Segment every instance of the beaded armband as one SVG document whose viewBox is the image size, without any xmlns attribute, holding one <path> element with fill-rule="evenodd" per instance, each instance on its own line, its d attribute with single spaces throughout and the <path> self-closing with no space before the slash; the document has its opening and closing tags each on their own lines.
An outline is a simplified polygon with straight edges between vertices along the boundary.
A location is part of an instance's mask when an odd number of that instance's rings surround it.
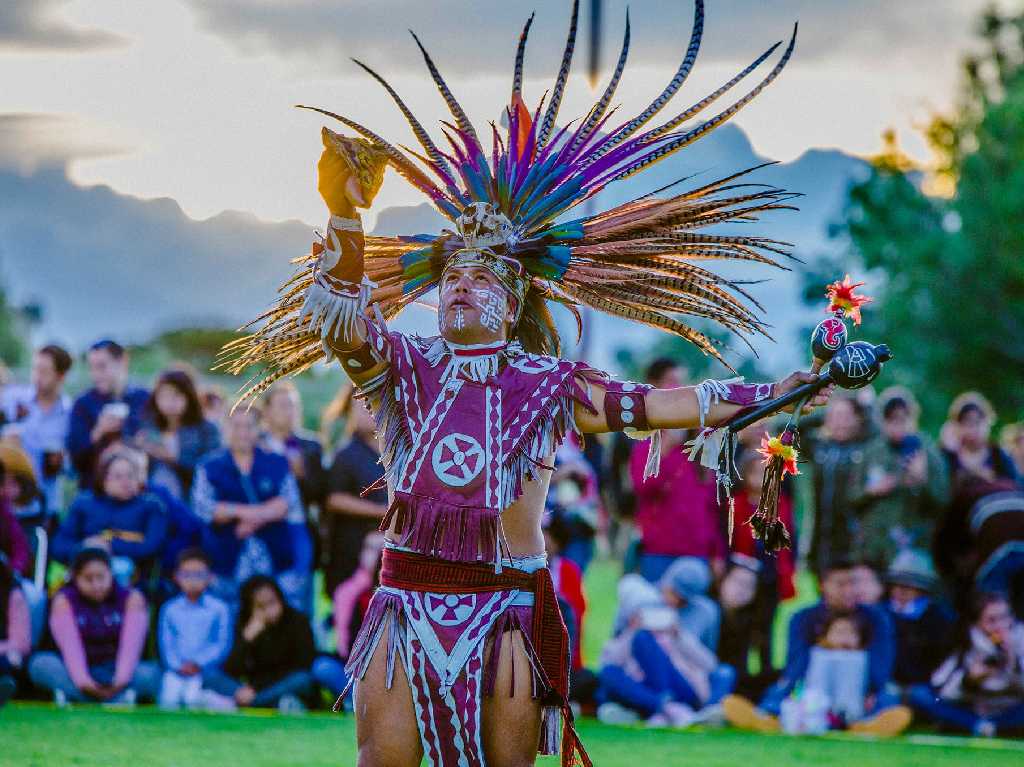
<svg viewBox="0 0 1024 767">
<path fill-rule="evenodd" d="M 647 420 L 645 397 L 648 391 L 654 388 L 648 385 L 628 382 L 609 381 L 605 386 L 604 408 L 608 427 L 610 431 L 645 432 L 651 429 Z"/>
<path fill-rule="evenodd" d="M 646 412 L 646 396 L 654 387 L 649 385 L 629 382 L 608 381 L 605 385 L 604 411 L 607 425 L 610 431 L 621 431 L 628 437 L 641 440 L 650 439 L 650 445 L 644 472 L 644 479 L 658 474 L 660 463 L 661 446 L 660 431 L 651 429 Z"/>
</svg>

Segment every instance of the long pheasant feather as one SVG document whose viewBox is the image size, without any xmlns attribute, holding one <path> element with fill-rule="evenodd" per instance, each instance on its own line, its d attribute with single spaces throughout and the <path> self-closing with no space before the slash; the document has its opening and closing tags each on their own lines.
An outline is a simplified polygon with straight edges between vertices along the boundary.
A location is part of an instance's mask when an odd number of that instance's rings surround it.
<svg viewBox="0 0 1024 767">
<path fill-rule="evenodd" d="M 472 136 L 479 146 L 474 127 L 463 109 L 452 93 L 429 54 L 415 33 L 410 29 L 410 33 L 420 50 L 430 74 L 456 122 L 460 130 Z"/>
<path fill-rule="evenodd" d="M 552 92 L 548 108 L 544 115 L 537 142 L 539 148 L 543 148 L 549 138 L 557 117 L 565 87 L 571 67 L 577 33 L 579 10 L 579 0 L 573 0 L 573 6 L 569 30 L 559 71 Z"/>
<path fill-rule="evenodd" d="M 698 54 L 703 33 L 704 15 L 704 0 L 696 0 L 695 4 L 693 25 L 689 45 L 682 61 L 671 81 L 643 112 L 617 129 L 595 152 L 593 158 L 596 159 L 609 151 L 645 124 L 669 102 L 688 77 L 692 69 Z"/>
<path fill-rule="evenodd" d="M 608 84 L 604 92 L 592 108 L 588 116 L 574 137 L 570 145 L 570 151 L 575 150 L 588 139 L 604 115 L 616 91 L 625 67 L 629 52 L 631 31 L 629 10 L 627 7 L 623 41 L 619 57 Z"/>
<path fill-rule="evenodd" d="M 651 139 L 665 134 L 684 122 L 694 117 L 731 89 L 759 66 L 781 45 L 781 41 L 776 43 L 726 83 L 692 106 L 680 113 L 670 120 L 647 134 Z"/>
<path fill-rule="evenodd" d="M 797 27 L 795 24 L 793 34 L 781 59 L 767 76 L 741 99 L 725 110 L 696 128 L 680 135 L 642 158 L 619 170 L 609 178 L 600 180 L 593 185 L 598 188 L 603 188 L 607 185 L 634 175 L 654 163 L 662 160 L 702 137 L 723 123 L 730 119 L 752 100 L 779 75 L 789 60 L 795 47 Z"/>
<path fill-rule="evenodd" d="M 536 13 L 531 13 L 523 28 L 518 42 L 515 60 L 511 100 L 514 102 L 517 96 L 521 94 L 522 88 L 523 74 L 525 53 L 528 36 Z"/>
<path fill-rule="evenodd" d="M 435 164 L 441 176 L 447 180 L 449 186 L 454 187 L 454 181 L 451 177 L 444 156 L 436 146 L 425 129 L 396 91 L 385 79 L 374 70 L 354 57 L 352 61 L 363 69 L 382 85 L 395 102 L 407 120 L 414 134 L 431 162 Z"/>
</svg>

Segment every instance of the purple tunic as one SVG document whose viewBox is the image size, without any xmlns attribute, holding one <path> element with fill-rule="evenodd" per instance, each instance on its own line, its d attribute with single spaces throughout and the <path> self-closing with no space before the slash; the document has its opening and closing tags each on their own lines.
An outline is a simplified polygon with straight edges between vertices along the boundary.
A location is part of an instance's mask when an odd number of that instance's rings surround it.
<svg viewBox="0 0 1024 767">
<path fill-rule="evenodd" d="M 525 479 L 536 479 L 568 432 L 576 429 L 574 415 L 577 404 L 595 412 L 589 393 L 589 383 L 599 383 L 631 404 L 626 392 L 642 396 L 648 387 L 617 383 L 583 363 L 526 353 L 517 342 L 493 346 L 459 347 L 438 337 L 422 338 L 388 332 L 368 320 L 368 342 L 376 359 L 389 363 L 385 371 L 361 387 L 376 418 L 386 478 L 394 497 L 380 529 L 394 528 L 393 546 L 446 561 L 493 563 L 496 572 L 509 565 L 522 569 L 526 560 L 513 561 L 501 530 L 500 515 L 521 496 Z M 544 674 L 531 634 L 534 593 L 512 589 L 488 593 L 436 594 L 425 583 L 422 589 L 379 588 L 351 650 L 347 667 L 351 680 L 361 680 L 385 632 L 389 638 L 386 654 L 388 686 L 400 661 L 409 681 L 425 756 L 433 767 L 458 767 L 484 764 L 480 730 L 480 695 L 494 693 L 494 674 L 503 636 L 510 631 L 521 632 L 530 662 L 533 696 L 544 700 L 539 752 L 558 753 L 560 736 L 559 717 L 571 735 L 564 759 L 578 746 L 567 701 Z M 528 572 L 545 566 L 545 556 L 530 557 Z M 490 663 L 485 664 L 487 642 L 493 643 Z"/>
<path fill-rule="evenodd" d="M 73 584 L 69 584 L 59 591 L 69 600 L 89 666 L 115 663 L 123 620 L 129 591 L 118 585 L 114 585 L 107 599 L 98 603 L 86 599 Z"/>
<path fill-rule="evenodd" d="M 500 514 L 520 497 L 526 477 L 535 479 L 568 431 L 575 429 L 574 412 L 576 404 L 594 410 L 586 387 L 590 381 L 605 383 L 607 377 L 583 363 L 525 353 L 517 342 L 490 347 L 460 348 L 436 337 L 425 339 L 381 332 L 371 325 L 371 343 L 390 365 L 383 375 L 362 388 L 371 400 L 385 450 L 381 457 L 395 497 L 381 527 L 386 530 L 394 521 L 398 544 L 419 553 L 457 561 L 498 561 L 507 550 L 500 533 Z"/>
</svg>

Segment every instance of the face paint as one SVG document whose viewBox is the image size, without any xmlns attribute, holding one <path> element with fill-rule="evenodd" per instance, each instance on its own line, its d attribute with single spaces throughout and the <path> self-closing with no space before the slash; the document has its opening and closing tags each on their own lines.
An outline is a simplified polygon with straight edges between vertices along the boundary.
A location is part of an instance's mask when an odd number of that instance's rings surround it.
<svg viewBox="0 0 1024 767">
<path fill-rule="evenodd" d="M 507 301 L 503 291 L 498 291 L 491 289 L 484 290 L 474 290 L 480 305 L 480 322 L 482 326 L 491 332 L 496 332 L 505 320 L 507 312 Z"/>
<path fill-rule="evenodd" d="M 461 331 L 465 325 L 465 321 L 463 308 L 461 305 L 456 307 L 454 322 L 454 328 Z"/>
</svg>

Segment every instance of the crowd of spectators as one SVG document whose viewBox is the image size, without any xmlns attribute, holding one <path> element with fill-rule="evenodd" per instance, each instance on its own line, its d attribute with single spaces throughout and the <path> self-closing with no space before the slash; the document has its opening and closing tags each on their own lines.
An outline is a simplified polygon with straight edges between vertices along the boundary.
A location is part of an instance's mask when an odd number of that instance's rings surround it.
<svg viewBox="0 0 1024 767">
<path fill-rule="evenodd" d="M 298 390 L 288 382 L 273 387 L 252 407 L 228 411 L 220 391 L 205 388 L 188 366 L 174 366 L 157 375 L 151 390 L 130 383 L 128 351 L 111 339 L 91 345 L 85 356 L 90 387 L 73 399 L 63 390 L 74 360 L 64 349 L 50 345 L 35 351 L 29 384 L 5 384 L 0 397 L 0 702 L 15 694 L 50 695 L 57 704 L 88 701 L 125 705 L 140 701 L 219 710 L 250 705 L 295 710 L 319 704 L 318 684 L 337 693 L 349 642 L 375 583 L 381 536 L 375 533 L 387 497 L 359 495 L 380 476 L 372 423 L 362 404 L 346 397 L 341 411 L 347 430 L 334 458 L 326 463 L 321 439 L 301 429 L 302 411 Z M 325 603 L 335 605 L 333 622 L 316 620 L 316 572 L 324 572 Z"/>
<path fill-rule="evenodd" d="M 1006 427 L 1002 447 L 990 438 L 996 415 L 981 394 L 958 396 L 937 440 L 921 432 L 914 395 L 893 387 L 872 398 L 836 395 L 819 418 L 804 427 L 802 475 L 783 484 L 779 514 L 794 536 L 794 548 L 768 554 L 744 524 L 759 504 L 763 469 L 756 450 L 764 425 L 740 434 L 732 530 L 713 478 L 686 454 L 691 434 L 677 430 L 663 432 L 660 474 L 643 479 L 649 443 L 612 436 L 604 450 L 569 439 L 557 453 L 543 523 L 549 566 L 571 642 L 574 702 L 603 721 L 677 727 L 719 721 L 759 731 L 897 733 L 916 720 L 979 735 L 1009 734 L 1024 726 L 1024 626 L 1017 621 L 1024 598 L 1024 496 L 1017 467 L 1024 467 L 1024 427 Z M 129 383 L 127 350 L 106 339 L 85 354 L 91 388 L 72 399 L 63 389 L 74 359 L 57 345 L 36 350 L 29 383 L 4 385 L 0 406 L 0 702 L 15 694 L 51 698 L 58 704 L 93 702 L 227 710 L 251 706 L 293 711 L 327 704 L 348 687 L 344 663 L 376 585 L 384 537 L 377 529 L 387 504 L 373 422 L 362 403 L 345 390 L 324 411 L 319 435 L 304 430 L 300 394 L 291 383 L 277 383 L 253 406 L 227 410 L 224 396 L 182 365 L 164 370 L 148 390 Z M 613 630 L 599 657 L 585 657 L 586 573 L 601 550 L 623 560 Z M 648 380 L 657 387 L 687 384 L 685 370 L 664 358 L 651 364 Z M 806 570 L 815 575 L 819 601 L 779 614 L 786 602 L 814 587 Z"/>
<path fill-rule="evenodd" d="M 597 471 L 609 479 L 604 494 L 618 548 L 625 550 L 616 626 L 600 662 L 597 715 L 607 722 L 640 721 L 659 726 L 718 721 L 762 732 L 817 733 L 836 728 L 883 737 L 901 732 L 913 722 L 979 735 L 1012 734 L 1024 728 L 1024 626 L 1016 618 L 1024 607 L 1024 491 L 1018 471 L 1024 464 L 1024 427 L 1006 426 L 1002 446 L 991 438 L 996 416 L 985 397 L 972 391 L 955 399 L 937 440 L 920 430 L 918 404 L 910 391 L 893 386 L 878 394 L 864 389 L 855 397 L 839 391 L 821 415 L 804 420 L 801 476 L 784 482 L 778 512 L 795 539 L 793 548 L 769 555 L 744 524 L 758 506 L 764 469 L 756 447 L 766 427 L 762 424 L 740 433 L 731 541 L 725 508 L 712 477 L 685 455 L 691 433 L 663 432 L 662 470 L 658 478 L 642 479 L 647 445 L 613 442 L 610 465 Z M 801 563 L 815 576 L 819 601 L 779 616 L 780 605 L 796 597 Z M 659 387 L 686 383 L 685 370 L 664 358 L 651 364 L 647 382 Z M 782 667 L 774 668 L 775 643 L 785 637 Z"/>
</svg>

